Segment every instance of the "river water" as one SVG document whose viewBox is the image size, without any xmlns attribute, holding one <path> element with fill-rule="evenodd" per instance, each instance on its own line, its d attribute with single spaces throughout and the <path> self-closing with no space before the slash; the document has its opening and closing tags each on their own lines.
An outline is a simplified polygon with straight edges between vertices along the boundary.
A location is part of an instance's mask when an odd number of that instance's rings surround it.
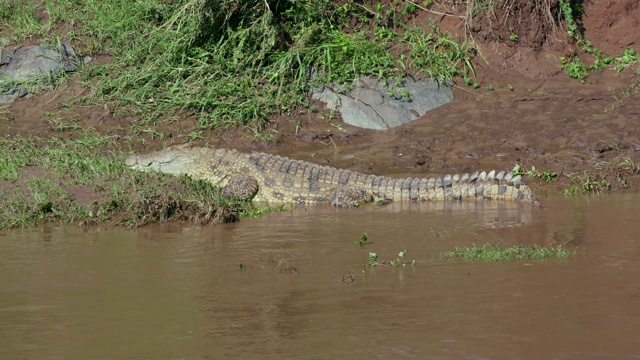
<svg viewBox="0 0 640 360">
<path fill-rule="evenodd" d="M 156 225 L 133 230 L 52 226 L 4 232 L 0 238 L 0 359 L 493 359 L 640 359 L 640 194 L 615 194 L 584 198 L 543 198 L 544 208 L 491 202 L 442 205 L 367 206 L 357 209 L 337 209 L 322 206 L 268 214 L 236 223 L 197 228 L 188 223 Z M 577 251 L 569 260 L 525 261 L 488 263 L 441 259 L 437 254 L 458 246 L 489 243 L 563 245 Z M 376 252 L 381 260 L 395 260 L 400 250 L 407 250 L 405 261 L 416 260 L 416 265 L 398 268 L 366 267 L 369 252 Z M 369 244 L 363 248 L 354 243 L 367 231 Z"/>
</svg>

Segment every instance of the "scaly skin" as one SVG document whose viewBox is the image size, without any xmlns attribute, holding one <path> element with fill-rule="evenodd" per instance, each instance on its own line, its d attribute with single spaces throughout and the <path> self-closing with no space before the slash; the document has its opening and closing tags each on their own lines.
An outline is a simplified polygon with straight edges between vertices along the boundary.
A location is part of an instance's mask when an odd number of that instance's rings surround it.
<svg viewBox="0 0 640 360">
<path fill-rule="evenodd" d="M 504 199 L 540 205 L 528 187 L 520 182 L 520 176 L 502 172 L 479 173 L 420 179 L 398 179 L 382 176 L 369 175 L 258 152 L 247 154 L 225 149 L 212 149 L 180 144 L 155 153 L 130 156 L 125 163 L 137 170 L 153 170 L 176 175 L 184 174 L 196 179 L 204 179 L 224 188 L 223 195 L 248 200 L 272 203 L 321 204 L 330 203 L 336 206 L 350 207 L 378 199 L 397 202 L 422 201 L 458 201 L 466 199 Z"/>
</svg>

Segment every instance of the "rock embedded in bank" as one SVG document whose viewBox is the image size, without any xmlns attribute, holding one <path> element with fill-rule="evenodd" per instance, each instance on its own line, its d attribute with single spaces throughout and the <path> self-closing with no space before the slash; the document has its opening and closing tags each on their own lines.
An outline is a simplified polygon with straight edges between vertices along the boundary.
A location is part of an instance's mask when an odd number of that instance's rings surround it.
<svg viewBox="0 0 640 360">
<path fill-rule="evenodd" d="M 384 81 L 371 77 L 362 77 L 352 86 L 350 92 L 345 85 L 329 84 L 312 88 L 311 93 L 312 98 L 326 103 L 327 108 L 340 111 L 343 121 L 348 124 L 363 128 L 379 130 L 386 130 L 413 121 L 433 109 L 452 101 L 454 97 L 451 87 L 436 80 L 426 79 L 416 79 L 409 77 L 404 78 L 396 84 L 389 84 Z"/>
<path fill-rule="evenodd" d="M 3 48 L 0 52 L 0 103 L 10 103 L 21 97 L 26 96 L 36 91 L 51 90 L 63 73 L 76 71 L 83 62 L 78 57 L 72 45 L 68 43 L 60 43 L 57 48 L 46 45 L 28 46 L 16 48 Z"/>
</svg>

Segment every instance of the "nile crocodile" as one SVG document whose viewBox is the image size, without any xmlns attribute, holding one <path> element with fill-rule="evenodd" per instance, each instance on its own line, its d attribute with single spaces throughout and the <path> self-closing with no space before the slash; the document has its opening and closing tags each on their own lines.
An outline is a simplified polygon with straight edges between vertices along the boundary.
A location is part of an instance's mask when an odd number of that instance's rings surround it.
<svg viewBox="0 0 640 360">
<path fill-rule="evenodd" d="M 413 178 L 399 179 L 383 176 L 369 175 L 353 171 L 343 170 L 270 154 L 255 152 L 248 154 L 226 149 L 213 149 L 183 145 L 177 145 L 155 153 L 129 156 L 126 161 L 127 165 L 139 170 L 153 170 L 176 175 L 184 174 L 196 179 L 206 180 L 224 188 L 222 192 L 223 196 L 272 203 L 314 204 L 329 203 L 335 206 L 348 207 L 380 199 L 384 201 L 459 201 L 465 199 L 504 199 L 539 205 L 529 187 L 522 183 L 519 175 L 515 176 L 510 172 L 486 172 L 430 178 Z"/>
</svg>

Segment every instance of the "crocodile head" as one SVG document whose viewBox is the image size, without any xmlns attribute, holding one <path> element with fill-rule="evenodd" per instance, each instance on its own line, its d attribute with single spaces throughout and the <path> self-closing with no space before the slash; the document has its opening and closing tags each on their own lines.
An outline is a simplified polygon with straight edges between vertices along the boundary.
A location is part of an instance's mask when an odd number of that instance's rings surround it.
<svg viewBox="0 0 640 360">
<path fill-rule="evenodd" d="M 190 174 L 194 168 L 194 164 L 199 157 L 198 148 L 191 147 L 190 145 L 173 146 L 158 152 L 148 154 L 132 155 L 126 159 L 126 164 L 134 169 L 143 171 L 152 170 L 175 175 L 184 174 Z"/>
</svg>

